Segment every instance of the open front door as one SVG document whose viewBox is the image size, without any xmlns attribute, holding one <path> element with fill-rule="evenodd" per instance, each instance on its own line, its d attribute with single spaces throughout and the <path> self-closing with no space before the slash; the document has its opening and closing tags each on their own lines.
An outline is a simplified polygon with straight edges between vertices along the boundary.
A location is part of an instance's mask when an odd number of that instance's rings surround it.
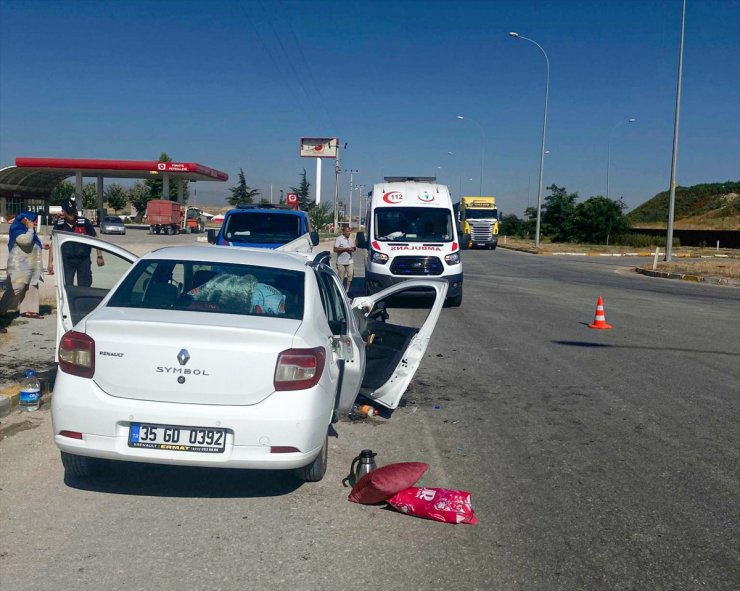
<svg viewBox="0 0 740 591">
<path fill-rule="evenodd" d="M 397 408 L 423 357 L 444 304 L 449 284 L 444 280 L 425 279 L 423 280 L 408 280 L 381 291 L 371 296 L 359 297 L 352 301 L 352 308 L 361 333 L 366 343 L 365 350 L 365 370 L 360 393 L 391 409 Z M 383 305 L 391 296 L 402 296 L 409 291 L 411 295 L 421 289 L 425 290 L 433 300 L 427 316 L 419 329 L 389 322 L 390 318 Z"/>
<path fill-rule="evenodd" d="M 52 232 L 53 263 L 56 280 L 57 328 L 55 357 L 58 361 L 58 347 L 62 335 L 73 328 L 76 324 L 96 308 L 129 269 L 138 257 L 127 250 L 105 241 L 84 235 L 56 231 Z M 98 259 L 98 253 L 102 254 L 102 259 Z"/>
<path fill-rule="evenodd" d="M 337 417 L 344 417 L 349 413 L 359 392 L 365 368 L 365 354 L 364 345 L 348 299 L 334 272 L 325 263 L 317 266 L 316 270 L 321 299 L 331 333 L 330 340 L 330 349 L 336 363 L 329 364 L 330 367 L 338 367 L 337 376 L 331 375 L 332 383 L 336 383 L 335 413 Z"/>
</svg>

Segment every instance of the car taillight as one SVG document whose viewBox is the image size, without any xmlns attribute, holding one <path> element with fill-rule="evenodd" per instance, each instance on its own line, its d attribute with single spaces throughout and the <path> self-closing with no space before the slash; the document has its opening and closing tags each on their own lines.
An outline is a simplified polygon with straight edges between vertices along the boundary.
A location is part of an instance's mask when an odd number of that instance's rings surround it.
<svg viewBox="0 0 740 591">
<path fill-rule="evenodd" d="M 86 378 L 92 378 L 95 370 L 95 344 L 93 339 L 86 334 L 74 331 L 69 331 L 63 335 L 59 349 L 59 368 L 64 372 L 73 375 Z"/>
<path fill-rule="evenodd" d="M 274 378 L 274 386 L 276 391 L 287 391 L 308 389 L 316 385 L 321 377 L 324 366 L 326 354 L 324 348 L 318 347 L 311 349 L 289 349 L 280 353 L 278 357 Z"/>
</svg>

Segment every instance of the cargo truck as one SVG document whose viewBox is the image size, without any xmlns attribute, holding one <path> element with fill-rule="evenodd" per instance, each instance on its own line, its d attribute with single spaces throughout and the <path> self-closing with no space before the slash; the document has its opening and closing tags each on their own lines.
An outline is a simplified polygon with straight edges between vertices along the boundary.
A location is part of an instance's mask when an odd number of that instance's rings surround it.
<svg viewBox="0 0 740 591">
<path fill-rule="evenodd" d="M 497 246 L 499 229 L 498 211 L 496 205 L 496 198 L 492 196 L 481 196 L 477 197 L 467 196 L 461 198 L 458 209 L 459 231 L 462 249 L 481 247 L 495 250 Z"/>
<path fill-rule="evenodd" d="M 150 227 L 150 233 L 176 234 L 181 232 L 190 233 L 204 232 L 205 228 L 205 220 L 200 209 L 193 207 L 185 206 L 173 201 L 160 199 L 148 201 L 146 213 L 147 221 Z"/>
</svg>

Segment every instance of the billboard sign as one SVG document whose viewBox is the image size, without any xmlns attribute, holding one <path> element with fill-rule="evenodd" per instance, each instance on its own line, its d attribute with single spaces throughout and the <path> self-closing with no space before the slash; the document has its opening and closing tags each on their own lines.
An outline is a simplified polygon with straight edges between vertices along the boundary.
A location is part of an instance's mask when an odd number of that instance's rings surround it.
<svg viewBox="0 0 740 591">
<path fill-rule="evenodd" d="M 300 157 L 326 158 L 336 158 L 337 154 L 339 141 L 338 138 L 300 138 Z"/>
</svg>

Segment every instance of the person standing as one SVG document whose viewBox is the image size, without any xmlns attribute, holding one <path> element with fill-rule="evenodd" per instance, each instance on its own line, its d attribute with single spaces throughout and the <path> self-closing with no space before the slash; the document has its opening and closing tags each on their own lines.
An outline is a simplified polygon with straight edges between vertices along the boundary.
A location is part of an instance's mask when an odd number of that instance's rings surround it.
<svg viewBox="0 0 740 591">
<path fill-rule="evenodd" d="M 36 212 L 21 212 L 13 221 L 9 229 L 7 272 L 6 289 L 0 302 L 0 315 L 5 314 L 9 308 L 17 306 L 21 316 L 27 318 L 40 319 L 44 317 L 39 313 L 39 283 L 42 279 L 42 270 L 41 251 L 50 247 L 42 244 L 35 230 Z M 6 332 L 6 328 L 2 327 L 0 332 Z"/>
<path fill-rule="evenodd" d="M 356 250 L 356 246 L 350 238 L 351 230 L 347 224 L 342 229 L 342 234 L 335 239 L 334 252 L 337 253 L 336 265 L 338 275 L 343 286 L 349 292 L 354 275 L 353 258 L 353 254 Z"/>
<path fill-rule="evenodd" d="M 92 282 L 91 260 L 90 259 L 91 247 L 80 244 L 69 244 L 69 251 L 65 251 L 62 257 L 65 285 L 72 285 L 76 276 L 78 286 L 85 287 L 91 286 Z M 55 223 L 52 229 L 60 231 L 75 233 L 95 237 L 97 234 L 91 222 L 83 216 L 79 216 L 75 200 L 72 198 L 63 200 L 62 205 L 63 217 Z M 104 266 L 102 251 L 97 248 L 96 266 Z M 54 274 L 53 255 L 50 253 L 48 268 L 48 274 Z"/>
</svg>

